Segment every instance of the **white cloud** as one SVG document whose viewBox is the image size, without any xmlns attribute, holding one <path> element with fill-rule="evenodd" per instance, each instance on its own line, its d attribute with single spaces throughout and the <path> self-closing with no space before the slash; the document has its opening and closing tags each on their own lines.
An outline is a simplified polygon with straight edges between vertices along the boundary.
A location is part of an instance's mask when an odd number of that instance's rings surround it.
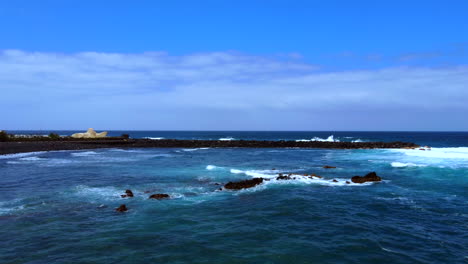
<svg viewBox="0 0 468 264">
<path fill-rule="evenodd" d="M 28 52 L 13 50 L 7 50 L 0 53 L 0 111 L 10 113 L 1 122 L 6 129 L 25 128 L 78 128 L 92 126 L 107 128 L 138 129 L 355 129 L 402 129 L 401 125 L 406 125 L 407 129 L 468 129 L 468 124 L 460 124 L 461 113 L 468 114 L 468 67 L 426 68 L 397 67 L 374 70 L 327 72 L 301 60 L 300 54 L 290 54 L 286 56 L 256 56 L 233 52 L 219 52 L 174 56 L 161 52 L 134 54 L 100 53 L 90 52 L 71 54 Z"/>
</svg>

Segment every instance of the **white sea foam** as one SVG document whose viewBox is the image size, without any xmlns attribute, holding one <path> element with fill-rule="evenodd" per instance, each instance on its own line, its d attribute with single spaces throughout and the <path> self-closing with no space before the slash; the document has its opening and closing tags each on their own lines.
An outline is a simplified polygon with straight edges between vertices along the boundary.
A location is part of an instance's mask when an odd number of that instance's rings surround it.
<svg viewBox="0 0 468 264">
<path fill-rule="evenodd" d="M 225 138 L 220 138 L 217 140 L 222 141 L 230 141 L 235 139 L 232 137 L 227 137 Z"/>
<path fill-rule="evenodd" d="M 361 184 L 354 183 L 349 179 L 338 178 L 330 179 L 325 179 L 317 177 L 313 177 L 305 176 L 297 174 L 292 174 L 290 180 L 277 180 L 278 174 L 271 170 L 247 170 L 231 169 L 230 172 L 234 174 L 244 174 L 248 176 L 255 177 L 260 177 L 268 180 L 263 182 L 264 185 L 275 184 L 317 184 L 327 186 L 366 186 L 374 183 L 369 182 Z"/>
<path fill-rule="evenodd" d="M 33 157 L 27 157 L 21 158 L 18 160 L 25 161 L 42 161 L 46 159 L 35 156 L 31 156 Z"/>
<path fill-rule="evenodd" d="M 72 156 L 81 157 L 82 157 L 90 156 L 95 155 L 99 153 L 92 151 L 85 151 L 83 152 L 71 153 Z"/>
<path fill-rule="evenodd" d="M 24 157 L 36 155 L 46 153 L 45 151 L 40 151 L 42 152 L 34 152 L 20 153 L 12 154 L 0 155 L 0 159 L 11 159 Z"/>
<path fill-rule="evenodd" d="M 339 142 L 339 140 L 334 138 L 333 134 L 332 136 L 331 134 L 328 138 L 324 139 L 325 138 L 315 137 L 311 139 L 301 139 L 295 141 L 297 142 L 310 142 L 314 141 L 327 142 Z"/>
<path fill-rule="evenodd" d="M 23 205 L 17 205 L 20 201 L 19 199 L 15 199 L 15 200 L 0 202 L 0 215 L 7 215 L 19 210 L 22 210 L 26 207 Z"/>
<path fill-rule="evenodd" d="M 142 137 L 145 139 L 156 140 L 161 140 L 165 138 L 163 137 Z"/>
<path fill-rule="evenodd" d="M 364 142 L 364 141 L 360 139 L 355 139 L 357 140 L 352 140 L 351 142 L 355 143 Z"/>
<path fill-rule="evenodd" d="M 425 167 L 428 165 L 424 165 L 412 163 L 395 162 L 393 162 L 392 161 L 391 166 L 396 168 L 411 167 Z"/>
<path fill-rule="evenodd" d="M 390 151 L 403 153 L 408 156 L 427 158 L 434 159 L 468 159 L 468 147 L 459 147 L 453 148 L 434 148 L 425 150 L 413 149 L 394 149 Z"/>
<path fill-rule="evenodd" d="M 78 185 L 75 190 L 77 195 L 91 198 L 92 199 L 97 199 L 112 200 L 119 199 L 121 194 L 124 194 L 125 190 L 123 189 L 118 189 L 114 187 L 91 187 L 84 185 Z"/>
<path fill-rule="evenodd" d="M 214 170 L 218 168 L 220 168 L 214 165 L 207 165 L 206 168 L 208 170 Z"/>
<path fill-rule="evenodd" d="M 205 150 L 210 148 L 193 148 L 191 149 L 181 149 L 184 151 L 188 152 L 200 150 Z"/>
</svg>

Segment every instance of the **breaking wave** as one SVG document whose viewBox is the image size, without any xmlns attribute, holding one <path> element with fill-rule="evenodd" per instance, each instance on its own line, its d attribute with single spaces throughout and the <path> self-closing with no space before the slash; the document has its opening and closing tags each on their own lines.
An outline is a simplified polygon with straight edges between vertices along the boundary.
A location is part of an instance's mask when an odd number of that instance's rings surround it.
<svg viewBox="0 0 468 264">
<path fill-rule="evenodd" d="M 232 137 L 227 137 L 225 138 L 220 138 L 217 140 L 222 141 L 231 141 L 235 139 Z"/>
<path fill-rule="evenodd" d="M 301 139 L 295 141 L 297 142 L 311 142 L 315 141 L 326 142 L 341 142 L 337 139 L 335 139 L 333 135 L 330 135 L 328 138 L 324 139 L 325 138 L 315 137 L 311 139 Z"/>
<path fill-rule="evenodd" d="M 446 159 L 461 159 L 468 160 L 468 147 L 458 147 L 456 148 L 435 148 L 422 150 L 418 149 L 395 149 L 390 151 L 403 153 L 408 156 L 427 158 Z"/>
<path fill-rule="evenodd" d="M 34 152 L 20 153 L 12 154 L 0 155 L 0 159 L 11 159 L 24 157 L 36 155 L 46 153 L 45 151 L 40 151 L 42 152 Z"/>
<path fill-rule="evenodd" d="M 217 166 L 213 165 L 207 165 L 206 168 L 208 170 L 214 170 L 218 168 Z"/>
<path fill-rule="evenodd" d="M 83 152 L 71 153 L 72 156 L 80 157 L 84 157 L 89 156 L 96 155 L 97 153 L 93 151 L 85 151 Z"/>
<path fill-rule="evenodd" d="M 396 168 L 411 167 L 425 167 L 428 165 L 422 165 L 411 163 L 394 162 L 393 163 L 392 161 L 391 166 Z"/>
<path fill-rule="evenodd" d="M 254 177 L 261 177 L 267 180 L 262 183 L 267 185 L 270 184 L 317 184 L 327 186 L 364 186 L 374 184 L 370 182 L 360 184 L 351 182 L 351 179 L 338 178 L 326 179 L 312 176 L 307 176 L 296 174 L 291 174 L 291 180 L 277 180 L 278 174 L 271 170 L 247 170 L 231 169 L 230 172 L 234 174 L 244 174 L 248 176 Z"/>
<path fill-rule="evenodd" d="M 184 151 L 188 152 L 200 150 L 205 150 L 210 148 L 193 148 L 191 149 L 181 149 Z"/>
</svg>

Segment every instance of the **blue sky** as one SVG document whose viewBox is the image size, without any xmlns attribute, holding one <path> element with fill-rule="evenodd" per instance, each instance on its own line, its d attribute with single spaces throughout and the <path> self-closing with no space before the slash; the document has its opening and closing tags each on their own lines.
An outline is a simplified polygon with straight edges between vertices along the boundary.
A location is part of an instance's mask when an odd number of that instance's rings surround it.
<svg viewBox="0 0 468 264">
<path fill-rule="evenodd" d="M 468 42 L 468 1 L 335 1 L 19 1 L 0 1 L 0 98 L 0 111 L 10 113 L 0 121 L 0 129 L 78 129 L 90 127 L 107 129 L 285 130 L 468 130 L 468 123 L 464 121 L 468 110 Z"/>
</svg>

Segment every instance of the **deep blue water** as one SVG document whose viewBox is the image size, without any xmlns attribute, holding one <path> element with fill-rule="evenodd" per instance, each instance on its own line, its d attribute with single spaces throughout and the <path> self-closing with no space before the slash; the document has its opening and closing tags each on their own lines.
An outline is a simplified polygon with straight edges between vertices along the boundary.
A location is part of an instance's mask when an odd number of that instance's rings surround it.
<svg viewBox="0 0 468 264">
<path fill-rule="evenodd" d="M 399 140 L 432 146 L 432 150 L 349 150 L 291 149 L 110 149 L 46 152 L 0 156 L 0 263 L 310 263 L 468 263 L 468 133 L 364 132 L 210 132 L 112 131 L 111 136 L 129 132 L 131 137 L 214 139 L 224 138 L 274 140 L 326 139 L 333 135 L 335 140 L 390 141 Z M 218 183 L 252 178 L 263 177 L 272 179 L 252 189 L 238 191 L 218 191 Z M 345 184 L 353 175 L 362 175 L 375 170 L 385 181 L 378 184 Z M 311 179 L 297 176 L 297 180 L 275 181 L 278 172 L 320 174 L 324 179 Z M 153 193 L 169 193 L 171 200 L 148 200 L 146 191 Z M 120 198 L 126 189 L 134 190 L 135 198 Z M 121 204 L 127 204 L 128 213 L 118 213 L 113 210 Z M 337 169 L 322 169 L 323 165 L 334 165 Z M 67 136 L 72 131 L 54 131 Z M 51 131 L 38 131 L 45 135 Z"/>
</svg>

